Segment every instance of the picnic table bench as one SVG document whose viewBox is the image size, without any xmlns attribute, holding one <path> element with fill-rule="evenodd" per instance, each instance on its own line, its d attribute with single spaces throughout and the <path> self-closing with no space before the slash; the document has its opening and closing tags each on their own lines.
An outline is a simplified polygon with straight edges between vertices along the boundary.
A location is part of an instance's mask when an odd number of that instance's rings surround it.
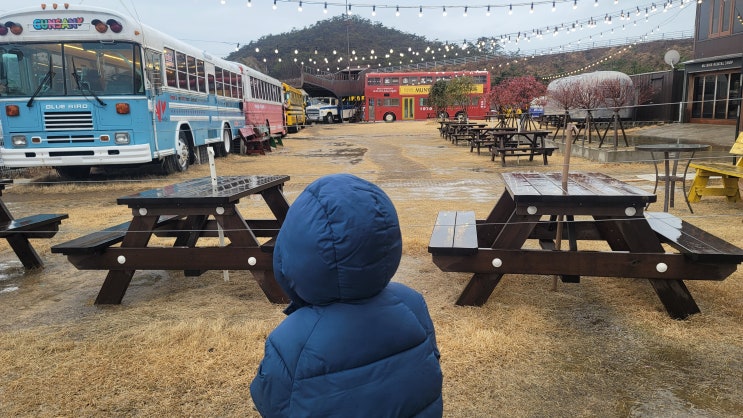
<svg viewBox="0 0 743 418">
<path fill-rule="evenodd" d="M 32 246 L 28 239 L 45 239 L 52 238 L 58 232 L 61 221 L 68 218 L 68 214 L 37 214 L 28 216 L 21 218 L 14 218 L 10 211 L 0 198 L 0 238 L 5 238 L 25 268 L 29 269 L 43 267 L 43 261 Z M 0 179 L 0 197 L 7 184 L 14 182 L 11 179 Z"/>
<path fill-rule="evenodd" d="M 545 146 L 545 138 L 552 132 L 547 130 L 535 130 L 533 131 L 518 131 L 516 132 L 506 131 L 502 133 L 493 133 L 494 142 L 490 147 L 491 157 L 491 161 L 494 161 L 496 157 L 500 157 L 502 166 L 506 166 L 506 157 L 515 156 L 528 156 L 531 162 L 535 156 L 542 155 L 544 165 L 548 165 L 548 158 L 558 147 Z M 524 141 L 520 141 L 523 137 Z"/>
<path fill-rule="evenodd" d="M 737 156 L 737 163 L 733 164 L 716 162 L 694 162 L 688 165 L 696 170 L 696 174 L 689 191 L 687 198 L 687 202 L 697 202 L 701 200 L 702 196 L 725 196 L 728 201 L 733 202 L 737 202 L 741 200 L 739 181 L 743 176 L 743 131 L 738 136 L 729 153 Z M 709 180 L 713 177 L 721 177 L 722 186 L 710 185 Z"/>
<path fill-rule="evenodd" d="M 266 131 L 267 130 L 256 127 L 247 127 L 238 129 L 238 135 L 240 142 L 240 148 L 241 154 L 251 155 L 256 154 L 265 155 L 266 152 L 271 152 L 272 148 L 270 144 L 269 135 Z"/>
<path fill-rule="evenodd" d="M 579 282 L 581 276 L 635 278 L 648 279 L 670 317 L 681 319 L 700 311 L 683 280 L 722 280 L 734 273 L 743 259 L 743 250 L 668 213 L 646 213 L 643 208 L 657 199 L 655 195 L 599 173 L 569 173 L 567 190 L 561 188 L 561 173 L 512 173 L 502 173 L 506 188 L 486 219 L 475 219 L 473 211 L 443 211 L 439 213 L 432 232 L 428 250 L 434 263 L 443 271 L 474 273 L 458 299 L 456 304 L 480 306 L 485 303 L 505 273 L 560 276 L 564 282 Z M 581 250 L 578 244 L 586 241 L 603 241 L 609 250 Z M 557 250 L 558 226 L 569 245 L 566 251 Z M 523 248 L 527 240 L 538 240 L 540 249 Z M 662 244 L 667 244 L 678 252 L 667 252 Z M 565 222 L 557 223 L 556 216 L 565 216 Z"/>
<path fill-rule="evenodd" d="M 227 176 L 215 178 L 203 177 L 118 198 L 116 203 L 129 206 L 132 210 L 132 220 L 53 246 L 50 251 L 68 256 L 68 261 L 80 270 L 109 270 L 96 300 L 95 304 L 120 304 L 136 270 L 182 270 L 186 276 L 198 276 L 209 270 L 250 270 L 269 301 L 276 303 L 287 303 L 288 299 L 273 277 L 273 241 L 285 219 L 289 205 L 281 191 L 289 176 Z M 250 195 L 261 195 L 276 219 L 244 219 L 237 207 L 240 199 Z M 172 245 L 149 245 L 153 236 L 172 240 Z M 219 238 L 225 242 L 217 246 L 200 238 Z"/>
</svg>

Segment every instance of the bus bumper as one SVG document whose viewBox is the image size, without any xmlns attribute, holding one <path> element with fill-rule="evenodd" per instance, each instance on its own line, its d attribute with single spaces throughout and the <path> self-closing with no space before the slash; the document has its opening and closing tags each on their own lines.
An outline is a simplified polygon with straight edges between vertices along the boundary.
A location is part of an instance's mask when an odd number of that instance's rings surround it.
<svg viewBox="0 0 743 418">
<path fill-rule="evenodd" d="M 153 159 L 149 144 L 143 145 L 102 147 L 48 148 L 30 148 L 20 149 L 0 148 L 0 155 L 4 166 L 11 168 L 53 166 L 83 166 L 116 165 L 148 163 Z"/>
</svg>

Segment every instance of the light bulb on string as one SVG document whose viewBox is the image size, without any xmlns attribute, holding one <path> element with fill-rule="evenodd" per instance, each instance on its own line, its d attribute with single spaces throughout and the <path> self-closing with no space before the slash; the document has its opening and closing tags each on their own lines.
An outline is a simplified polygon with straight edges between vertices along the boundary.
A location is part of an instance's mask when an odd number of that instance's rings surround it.
<svg viewBox="0 0 743 418">
<path fill-rule="evenodd" d="M 443 8 L 442 16 L 447 16 L 446 8 L 444 5 Z"/>
<path fill-rule="evenodd" d="M 491 6 L 489 5 L 488 4 L 486 12 L 486 16 L 490 16 L 491 14 Z"/>
<path fill-rule="evenodd" d="M 298 5 L 298 9 L 297 7 L 298 12 L 302 12 L 303 9 L 302 4 L 303 4 L 301 0 Z"/>
<path fill-rule="evenodd" d="M 395 16 L 398 17 L 400 16 L 399 7 L 398 5 L 396 8 Z"/>
<path fill-rule="evenodd" d="M 325 2 L 324 5 L 323 13 L 326 14 L 328 13 L 327 2 Z"/>
<path fill-rule="evenodd" d="M 252 7 L 252 0 L 248 0 L 246 6 L 248 7 Z"/>
<path fill-rule="evenodd" d="M 273 10 L 277 10 L 277 0 L 274 0 L 272 8 Z"/>
<path fill-rule="evenodd" d="M 512 15 L 513 11 L 512 6 L 512 4 L 509 4 L 509 9 L 508 14 L 511 15 Z"/>
</svg>

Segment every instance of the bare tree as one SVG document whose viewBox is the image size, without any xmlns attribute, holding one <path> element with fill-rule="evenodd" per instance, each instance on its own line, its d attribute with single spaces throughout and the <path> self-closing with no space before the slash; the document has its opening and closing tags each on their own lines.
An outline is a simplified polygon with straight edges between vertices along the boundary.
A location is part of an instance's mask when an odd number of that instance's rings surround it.
<svg viewBox="0 0 743 418">
<path fill-rule="evenodd" d="M 576 107 L 578 93 L 573 84 L 566 80 L 563 82 L 553 84 L 552 88 L 548 88 L 547 93 L 548 98 L 564 109 L 564 116 L 562 121 L 558 127 L 553 138 L 556 138 L 560 130 L 563 129 L 563 140 L 565 140 L 565 130 L 570 118 L 569 114 L 569 110 Z"/>
<path fill-rule="evenodd" d="M 600 139 L 601 135 L 595 123 L 592 112 L 602 104 L 603 100 L 602 88 L 600 82 L 596 79 L 592 79 L 574 83 L 575 91 L 575 107 L 586 111 L 585 122 L 586 136 L 590 145 L 592 139 L 591 134 L 593 128 Z"/>
<path fill-rule="evenodd" d="M 620 129 L 626 146 L 628 144 L 626 136 L 619 113 L 620 110 L 634 105 L 636 96 L 635 89 L 632 84 L 623 81 L 619 79 L 607 79 L 600 82 L 600 90 L 603 102 L 613 111 L 612 116 L 612 123 L 607 128 L 601 138 L 601 143 L 603 143 L 609 128 L 613 126 L 614 136 L 614 148 L 616 149 L 618 145 L 618 133 Z"/>
</svg>

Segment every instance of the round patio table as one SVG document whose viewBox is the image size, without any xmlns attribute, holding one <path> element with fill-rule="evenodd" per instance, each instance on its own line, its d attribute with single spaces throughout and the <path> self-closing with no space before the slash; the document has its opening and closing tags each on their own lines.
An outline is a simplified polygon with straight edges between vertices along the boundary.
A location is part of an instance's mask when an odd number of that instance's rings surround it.
<svg viewBox="0 0 743 418">
<path fill-rule="evenodd" d="M 707 151 L 711 146 L 707 144 L 685 143 L 665 143 L 663 144 L 644 144 L 635 146 L 635 150 L 646 151 L 651 153 L 656 175 L 653 193 L 657 191 L 659 181 L 664 181 L 664 212 L 667 212 L 669 207 L 674 208 L 674 194 L 676 182 L 681 183 L 685 201 L 691 213 L 693 213 L 686 191 L 685 180 L 689 165 L 697 151 Z M 682 175 L 677 175 L 678 164 L 681 159 L 686 159 L 686 164 Z M 658 165 L 662 160 L 664 168 L 663 174 L 659 173 Z"/>
</svg>

